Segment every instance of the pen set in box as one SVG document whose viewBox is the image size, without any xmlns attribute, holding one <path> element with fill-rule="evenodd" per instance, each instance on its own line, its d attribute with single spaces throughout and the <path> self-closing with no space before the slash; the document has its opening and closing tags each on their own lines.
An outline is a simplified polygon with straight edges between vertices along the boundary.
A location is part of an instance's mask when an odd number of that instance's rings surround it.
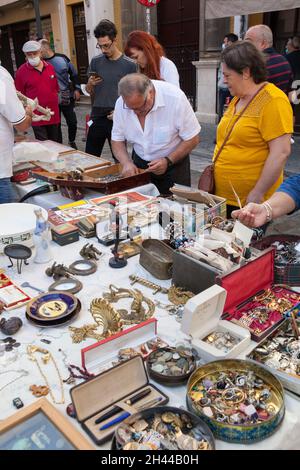
<svg viewBox="0 0 300 470">
<path fill-rule="evenodd" d="M 141 356 L 137 356 L 103 372 L 91 379 L 72 388 L 70 392 L 77 418 L 83 428 L 98 446 L 111 438 L 119 423 L 132 414 L 145 409 L 159 405 L 164 405 L 169 401 L 168 397 L 152 384 L 150 384 L 144 364 Z"/>
</svg>

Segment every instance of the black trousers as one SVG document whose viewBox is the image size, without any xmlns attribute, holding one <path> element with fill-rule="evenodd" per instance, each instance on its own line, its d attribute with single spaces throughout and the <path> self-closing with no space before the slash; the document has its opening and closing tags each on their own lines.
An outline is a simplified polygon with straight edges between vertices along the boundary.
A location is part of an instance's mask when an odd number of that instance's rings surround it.
<svg viewBox="0 0 300 470">
<path fill-rule="evenodd" d="M 51 140 L 57 142 L 59 142 L 59 128 L 60 124 L 51 124 L 53 125 L 49 125 L 33 126 L 33 128 L 34 134 L 36 139 L 42 141 L 47 140 Z"/>
<path fill-rule="evenodd" d="M 159 175 L 151 174 L 151 182 L 156 185 L 161 195 L 170 195 L 170 189 L 175 183 L 183 185 L 190 186 L 191 185 L 190 162 L 190 158 L 188 154 L 185 158 L 178 163 L 167 170 L 164 175 Z M 139 168 L 144 169 L 148 168 L 148 162 L 140 158 L 133 149 L 132 157 L 134 164 Z"/>
<path fill-rule="evenodd" d="M 89 128 L 88 132 L 86 146 L 86 150 L 85 148 L 86 153 L 100 157 L 105 143 L 106 139 L 108 140 L 112 155 L 115 160 L 116 160 L 113 154 L 111 146 L 111 133 L 113 125 L 113 121 L 108 119 L 107 119 L 106 115 L 102 117 L 92 118 L 93 124 Z"/>
<path fill-rule="evenodd" d="M 76 114 L 74 110 L 74 101 L 71 101 L 69 105 L 60 105 L 59 107 L 60 111 L 63 115 L 66 121 L 68 129 L 68 142 L 71 143 L 75 142 L 77 130 L 77 119 Z M 60 123 L 59 130 L 59 142 L 61 143 L 63 142 L 61 125 Z"/>
</svg>

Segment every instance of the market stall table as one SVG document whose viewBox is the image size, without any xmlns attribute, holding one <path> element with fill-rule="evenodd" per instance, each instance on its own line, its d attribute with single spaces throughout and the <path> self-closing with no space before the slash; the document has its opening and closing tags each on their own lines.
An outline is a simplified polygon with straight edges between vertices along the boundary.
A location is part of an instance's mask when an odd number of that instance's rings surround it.
<svg viewBox="0 0 300 470">
<path fill-rule="evenodd" d="M 96 342 L 92 339 L 86 339 L 83 343 L 73 344 L 68 325 L 45 329 L 37 327 L 29 323 L 25 316 L 25 307 L 2 313 L 3 318 L 14 316 L 20 317 L 24 325 L 14 337 L 21 345 L 12 351 L 0 356 L 0 389 L 1 393 L 0 416 L 2 420 L 16 412 L 12 400 L 18 397 L 22 400 L 25 406 L 37 400 L 28 389 L 32 385 L 46 385 L 35 363 L 30 361 L 26 351 L 28 345 L 33 344 L 49 350 L 54 358 L 62 378 L 66 378 L 70 375 L 65 364 L 70 363 L 81 367 L 81 349 Z M 94 322 L 89 310 L 92 299 L 101 297 L 103 293 L 108 291 L 109 285 L 113 284 L 118 287 L 132 288 L 129 277 L 132 274 L 142 277 L 166 287 L 170 287 L 170 281 L 159 281 L 153 277 L 138 264 L 138 256 L 130 258 L 126 267 L 118 270 L 110 268 L 108 262 L 111 255 L 110 248 L 99 245 L 95 239 L 89 239 L 103 254 L 98 262 L 98 270 L 90 276 L 77 278 L 83 283 L 83 289 L 76 295 L 81 303 L 81 310 L 77 318 L 72 322 L 72 326 L 77 327 Z M 247 445 L 230 444 L 217 440 L 215 449 L 245 449 L 249 450 L 270 449 L 300 449 L 300 400 L 286 392 L 286 413 L 282 424 L 275 434 L 265 440 L 253 445 Z M 46 292 L 53 280 L 45 274 L 45 269 L 53 263 L 35 264 L 32 257 L 29 261 L 29 266 L 25 266 L 20 276 L 15 268 L 7 268 L 8 260 L 5 256 L 0 255 L 0 267 L 20 286 L 24 281 Z M 166 311 L 160 308 L 156 308 L 155 315 L 158 321 L 158 336 L 172 345 L 189 339 L 180 330 L 180 324 Z M 79 251 L 88 240 L 81 237 L 78 242 L 62 247 L 51 241 L 51 248 L 53 252 L 53 260 L 68 265 L 79 259 Z M 166 387 L 160 384 L 160 389 L 170 397 L 169 406 L 186 407 L 186 386 Z M 54 396 L 59 398 L 60 390 L 57 374 L 54 368 L 50 366 L 47 378 Z M 159 300 L 163 303 L 168 303 L 167 296 L 159 292 L 153 297 L 151 290 L 139 285 L 135 286 L 148 297 Z M 54 405 L 66 416 L 66 408 L 70 401 L 69 389 L 73 386 L 64 384 L 65 404 Z M 152 237 L 162 237 L 161 228 L 157 225 L 150 227 Z M 75 419 L 67 417 L 76 428 L 89 440 L 80 425 Z M 28 286 L 24 290 L 33 297 L 38 294 Z M 243 354 L 243 358 L 254 347 L 255 343 L 251 341 L 251 345 Z M 96 449 L 110 449 L 109 442 Z M 50 344 L 40 341 L 44 339 L 51 342 Z M 48 394 L 48 400 L 52 401 Z M 60 199 L 59 204 L 64 202 Z"/>
</svg>

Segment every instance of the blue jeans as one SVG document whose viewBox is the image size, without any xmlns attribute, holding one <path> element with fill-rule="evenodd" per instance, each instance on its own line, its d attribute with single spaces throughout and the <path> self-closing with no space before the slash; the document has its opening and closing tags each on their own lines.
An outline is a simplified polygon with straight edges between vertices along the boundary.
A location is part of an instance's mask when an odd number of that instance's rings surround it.
<svg viewBox="0 0 300 470">
<path fill-rule="evenodd" d="M 0 204 L 7 203 L 16 202 L 17 198 L 15 191 L 11 182 L 10 178 L 0 178 Z"/>
</svg>

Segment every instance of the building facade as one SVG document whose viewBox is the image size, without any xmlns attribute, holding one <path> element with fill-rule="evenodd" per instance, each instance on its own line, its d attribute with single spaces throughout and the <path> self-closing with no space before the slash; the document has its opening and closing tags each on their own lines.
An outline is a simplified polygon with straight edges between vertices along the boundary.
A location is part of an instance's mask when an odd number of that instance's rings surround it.
<svg viewBox="0 0 300 470">
<path fill-rule="evenodd" d="M 263 4 L 257 0 L 246 2 L 242 0 L 200 0 L 161 0 L 158 5 L 150 9 L 151 15 L 151 33 L 157 36 L 164 47 L 168 57 L 175 62 L 180 74 L 181 86 L 196 111 L 200 121 L 213 123 L 217 122 L 217 73 L 223 37 L 227 32 L 234 32 L 240 36 L 250 26 L 261 23 L 269 24 L 274 33 L 276 49 L 281 53 L 289 36 L 300 35 L 300 8 L 290 8 L 294 5 L 300 6 L 300 0 L 277 0 L 276 5 L 277 10 L 282 6 L 282 11 L 270 11 L 275 5 L 271 0 L 264 0 L 263 5 L 270 4 L 269 11 L 250 14 L 252 5 L 255 11 Z M 66 53 L 77 68 L 81 82 L 85 83 L 87 79 L 87 67 L 92 57 L 98 53 L 93 31 L 97 23 L 104 17 L 114 21 L 119 32 L 118 45 L 122 49 L 129 32 L 135 29 L 147 30 L 146 8 L 135 0 L 39 0 L 39 6 L 43 36 L 47 38 L 56 52 Z M 37 36 L 34 5 L 34 0 L 0 0 L 0 26 L 1 30 L 0 55 L 2 65 L 8 69 L 12 75 L 25 60 L 21 49 L 24 42 Z M 247 14 L 241 16 L 235 14 L 241 11 L 238 5 L 246 5 Z M 236 16 L 224 16 L 232 12 Z"/>
</svg>

